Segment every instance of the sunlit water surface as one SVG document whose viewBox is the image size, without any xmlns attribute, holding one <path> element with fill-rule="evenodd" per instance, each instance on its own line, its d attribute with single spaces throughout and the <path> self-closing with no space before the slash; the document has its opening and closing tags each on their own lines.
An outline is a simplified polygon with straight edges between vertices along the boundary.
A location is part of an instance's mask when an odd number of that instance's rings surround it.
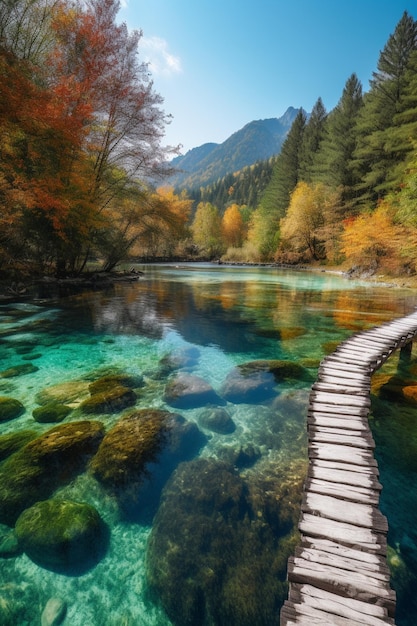
<svg viewBox="0 0 417 626">
<path fill-rule="evenodd" d="M 0 378 L 0 396 L 17 398 L 26 408 L 21 416 L 0 423 L 0 436 L 30 429 L 40 435 L 57 424 L 35 422 L 31 412 L 39 406 L 39 391 L 72 380 L 85 385 L 111 372 L 126 373 L 141 380 L 135 406 L 87 416 L 75 403 L 61 425 L 87 419 L 103 422 L 107 432 L 125 415 L 135 409 L 163 409 L 181 415 L 194 429 L 179 454 L 170 456 L 164 471 L 164 454 L 156 457 L 139 483 L 133 479 L 135 493 L 120 494 L 98 481 L 87 464 L 81 473 L 60 485 L 50 497 L 90 503 L 97 509 L 110 534 L 101 556 L 87 569 L 62 569 L 37 564 L 24 553 L 0 558 L 0 624 L 17 626 L 40 624 L 42 610 L 50 598 L 60 598 L 67 604 L 62 623 L 74 626 L 165 625 L 270 625 L 279 623 L 279 608 L 286 593 L 285 564 L 297 541 L 296 527 L 303 479 L 306 469 L 306 413 L 309 390 L 321 359 L 353 333 L 411 312 L 417 303 L 415 292 L 351 281 L 330 273 L 286 271 L 269 268 L 231 268 L 197 264 L 177 267 L 173 265 L 141 267 L 145 273 L 137 282 L 116 284 L 111 289 L 0 306 L 0 371 L 10 373 Z M 381 505 L 390 522 L 390 558 L 399 600 L 397 624 L 415 625 L 416 606 L 417 548 L 414 513 L 417 509 L 417 434 L 416 409 L 380 399 L 376 390 L 371 419 L 384 488 Z M 251 396 L 225 398 L 224 383 L 238 364 L 273 359 L 301 365 L 303 375 L 287 376 Z M 214 392 L 208 402 L 193 400 L 178 407 L 164 395 L 167 383 L 178 375 L 202 378 Z M 396 374 L 397 360 L 394 356 L 379 375 L 389 377 Z M 32 370 L 11 376 L 9 368 L 32 363 Z M 218 427 L 210 419 L 214 414 L 229 418 L 228 426 Z M 401 375 L 412 378 L 412 368 Z"/>
</svg>

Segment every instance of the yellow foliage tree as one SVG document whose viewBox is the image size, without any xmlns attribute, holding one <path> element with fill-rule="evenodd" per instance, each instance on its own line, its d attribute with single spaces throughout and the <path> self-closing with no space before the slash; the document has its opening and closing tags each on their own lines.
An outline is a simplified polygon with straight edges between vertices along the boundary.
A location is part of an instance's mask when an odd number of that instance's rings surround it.
<svg viewBox="0 0 417 626">
<path fill-rule="evenodd" d="M 244 237 L 245 227 L 239 207 L 237 204 L 231 204 L 226 210 L 222 219 L 221 230 L 224 243 L 228 246 L 236 248 L 241 247 Z"/>
<path fill-rule="evenodd" d="M 298 252 L 303 252 L 308 251 L 312 258 L 316 260 L 324 257 L 324 243 L 320 236 L 320 231 L 323 227 L 325 222 L 324 215 L 325 215 L 326 195 L 327 188 L 321 183 L 315 184 L 309 184 L 302 181 L 299 182 L 291 195 L 290 202 L 286 216 L 280 222 L 281 237 L 282 245 L 292 248 Z"/>
</svg>

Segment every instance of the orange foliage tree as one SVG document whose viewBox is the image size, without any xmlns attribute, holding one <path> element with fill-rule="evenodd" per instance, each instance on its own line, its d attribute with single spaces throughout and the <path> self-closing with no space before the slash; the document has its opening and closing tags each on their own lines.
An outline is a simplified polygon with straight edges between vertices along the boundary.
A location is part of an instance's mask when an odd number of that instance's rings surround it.
<svg viewBox="0 0 417 626">
<path fill-rule="evenodd" d="M 374 212 L 366 214 L 362 214 L 355 218 L 351 218 L 345 221 L 342 237 L 342 250 L 347 260 L 351 265 L 373 270 L 382 267 L 390 271 L 398 269 L 401 247 L 406 237 L 405 228 L 394 221 L 395 215 L 389 203 L 384 201 L 379 204 Z"/>
<path fill-rule="evenodd" d="M 12 262 L 17 256 L 21 260 L 37 261 L 42 268 L 52 267 L 59 273 L 82 268 L 90 252 L 101 249 L 104 229 L 117 230 L 120 223 L 123 237 L 125 224 L 123 220 L 116 222 L 111 217 L 125 208 L 127 223 L 132 219 L 131 206 L 136 203 L 136 212 L 143 204 L 143 178 L 160 173 L 165 152 L 160 143 L 167 118 L 160 108 L 162 100 L 154 91 L 146 65 L 138 62 L 139 31 L 129 34 L 125 25 L 115 23 L 119 5 L 116 0 L 89 0 L 82 2 L 67 0 L 42 0 L 43 12 L 42 30 L 35 19 L 42 3 L 24 2 L 24 10 L 16 11 L 10 18 L 0 9 L 0 138 L 4 147 L 0 155 L 1 253 L 3 261 Z M 28 54 L 37 49 L 39 54 Z"/>
</svg>

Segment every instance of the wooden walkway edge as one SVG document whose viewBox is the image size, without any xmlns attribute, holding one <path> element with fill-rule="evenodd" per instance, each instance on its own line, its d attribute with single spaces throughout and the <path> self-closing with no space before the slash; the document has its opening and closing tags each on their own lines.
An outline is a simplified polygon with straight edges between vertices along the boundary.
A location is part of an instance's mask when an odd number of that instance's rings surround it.
<svg viewBox="0 0 417 626">
<path fill-rule="evenodd" d="M 405 317 L 357 334 L 340 344 L 336 350 L 322 361 L 316 382 L 312 386 L 307 418 L 309 467 L 305 484 L 299 524 L 302 542 L 288 562 L 289 595 L 280 612 L 280 626 L 370 626 L 395 625 L 395 593 L 390 586 L 390 575 L 386 560 L 388 523 L 379 509 L 379 495 L 382 487 L 378 479 L 378 468 L 372 452 L 375 446 L 369 426 L 371 376 L 396 350 L 402 349 L 405 355 L 410 352 L 411 343 L 417 334 L 417 312 Z"/>
</svg>

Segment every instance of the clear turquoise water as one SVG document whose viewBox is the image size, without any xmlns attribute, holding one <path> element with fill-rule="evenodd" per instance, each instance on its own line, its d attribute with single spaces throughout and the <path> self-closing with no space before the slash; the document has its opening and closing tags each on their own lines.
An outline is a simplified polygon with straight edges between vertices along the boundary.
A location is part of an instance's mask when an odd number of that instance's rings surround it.
<svg viewBox="0 0 417 626">
<path fill-rule="evenodd" d="M 55 424 L 37 424 L 32 417 L 38 391 L 68 381 L 90 381 L 113 369 L 144 377 L 145 384 L 137 401 L 137 408 L 161 408 L 180 413 L 186 420 L 198 426 L 207 439 L 197 457 L 216 462 L 233 458 L 235 451 L 253 446 L 257 452 L 253 462 L 241 464 L 235 472 L 251 495 L 251 502 L 259 501 L 260 518 L 277 553 L 271 557 L 277 561 L 294 538 L 294 523 L 288 523 L 281 544 L 273 522 L 265 523 L 268 504 L 260 500 L 268 484 L 272 494 L 278 482 L 276 494 L 283 517 L 294 520 L 294 501 L 300 495 L 306 456 L 305 413 L 311 380 L 293 380 L 275 384 L 276 396 L 255 403 L 229 402 L 225 406 L 236 427 L 231 434 L 219 434 L 200 425 L 205 406 L 176 410 L 165 403 L 163 395 L 169 374 L 161 375 L 160 364 L 163 357 L 180 358 L 192 348 L 193 357 L 181 368 L 189 374 L 198 375 L 218 392 L 228 374 L 236 365 L 259 359 L 282 359 L 302 364 L 314 379 L 318 362 L 340 341 L 357 331 L 409 313 L 417 304 L 417 295 L 411 291 L 374 286 L 327 273 L 284 271 L 271 268 L 232 268 L 198 264 L 186 266 L 144 266 L 145 276 L 135 283 L 120 283 L 107 290 L 0 306 L 0 371 L 28 362 L 39 368 L 31 373 L 0 380 L 0 394 L 21 400 L 26 410 L 20 417 L 0 424 L 0 435 L 31 428 L 42 434 Z M 149 595 L 147 573 L 148 545 L 152 532 L 152 520 L 149 516 L 129 518 L 122 514 L 115 499 L 87 470 L 53 495 L 93 504 L 110 529 L 110 542 L 105 555 L 93 568 L 78 575 L 55 572 L 36 564 L 27 555 L 0 559 L 0 624 L 40 624 L 40 615 L 49 597 L 61 597 L 68 603 L 64 623 L 72 626 L 161 625 L 193 623 L 170 608 L 166 611 L 155 593 Z M 417 497 L 417 426 L 413 409 L 376 399 L 371 419 L 377 443 L 384 492 L 381 506 L 390 519 L 390 540 L 398 558 L 401 544 L 417 544 L 414 526 Z M 243 624 L 243 597 L 249 591 L 229 574 L 218 596 L 228 607 L 215 618 L 204 617 L 203 607 L 195 624 Z M 416 568 L 409 557 L 407 563 L 394 561 L 400 603 L 398 624 L 413 625 Z M 252 577 L 258 600 L 265 581 L 254 554 L 245 557 L 244 567 L 236 566 L 240 576 Z M 187 578 L 180 569 L 168 591 L 181 603 Z M 172 518 L 172 526 L 193 524 L 192 512 L 178 509 L 178 519 Z M 109 430 L 122 416 L 123 412 L 96 416 Z M 150 481 L 143 496 L 144 508 L 149 497 L 151 514 L 157 512 Z M 217 538 L 209 527 L 211 546 L 224 540 L 224 529 Z M 256 624 L 279 623 L 259 614 Z M 77 411 L 66 418 L 64 423 L 81 418 Z M 189 573 L 188 578 L 203 577 L 200 570 Z M 211 583 L 205 577 L 198 585 L 209 588 Z M 394 363 L 384 366 L 389 375 L 396 367 Z M 235 548 L 239 539 L 227 539 Z M 187 554 L 179 557 L 186 564 Z M 280 608 L 274 607 L 276 620 Z"/>
</svg>

